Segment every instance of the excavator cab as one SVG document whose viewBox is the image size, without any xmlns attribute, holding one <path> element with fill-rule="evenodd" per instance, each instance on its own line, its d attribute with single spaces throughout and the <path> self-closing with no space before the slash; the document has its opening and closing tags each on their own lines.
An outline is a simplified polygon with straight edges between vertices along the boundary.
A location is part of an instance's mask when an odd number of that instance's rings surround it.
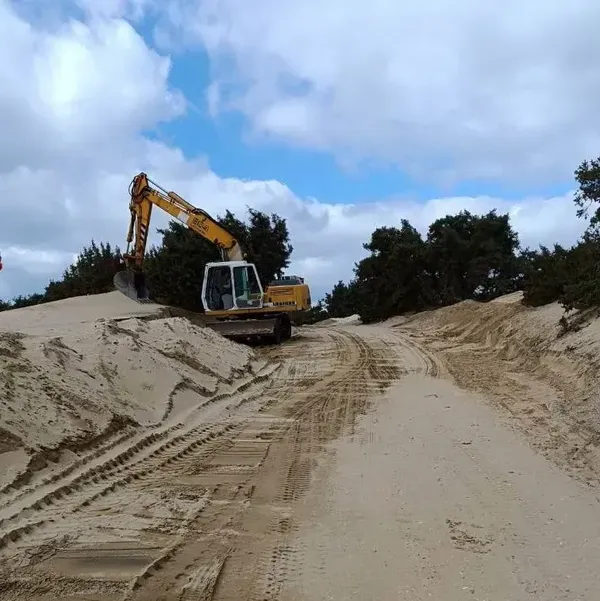
<svg viewBox="0 0 600 601">
<path fill-rule="evenodd" d="M 202 290 L 202 302 L 206 313 L 246 309 L 260 309 L 263 305 L 263 291 L 255 265 L 242 261 L 231 261 L 229 262 L 210 263 L 206 265 Z"/>
</svg>

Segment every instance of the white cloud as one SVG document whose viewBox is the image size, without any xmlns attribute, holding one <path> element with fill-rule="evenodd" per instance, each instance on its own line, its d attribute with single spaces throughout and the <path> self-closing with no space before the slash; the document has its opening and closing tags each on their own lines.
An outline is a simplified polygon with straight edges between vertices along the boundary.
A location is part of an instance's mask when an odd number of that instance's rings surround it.
<svg viewBox="0 0 600 601">
<path fill-rule="evenodd" d="M 525 244 L 573 242 L 582 231 L 570 198 L 524 198 L 516 202 L 484 197 L 431 199 L 425 202 L 394 198 L 363 205 L 328 204 L 325 199 L 302 199 L 281 182 L 222 179 L 211 172 L 204 160 L 186 160 L 181 151 L 144 138 L 139 132 L 181 114 L 185 107 L 182 95 L 168 86 L 169 60 L 150 49 L 127 21 L 110 17 L 122 10 L 117 3 L 104 15 L 94 15 L 86 23 L 70 21 L 52 29 L 35 26 L 15 14 L 10 3 L 0 0 L 0 55 L 14 58 L 0 62 L 0 245 L 5 267 L 0 274 L 0 298 L 41 290 L 49 278 L 59 276 L 73 255 L 93 238 L 123 245 L 129 220 L 127 189 L 133 174 L 145 169 L 155 181 L 215 215 L 227 208 L 240 215 L 247 205 L 270 212 L 274 211 L 287 218 L 295 251 L 291 271 L 307 277 L 317 299 L 339 279 L 350 278 L 353 263 L 363 255 L 362 245 L 376 226 L 397 223 L 405 217 L 422 231 L 436 218 L 465 208 L 479 213 L 493 208 L 514 213 L 514 222 Z M 273 62 L 280 62 L 284 35 L 271 32 L 263 0 L 257 0 L 257 23 L 267 27 L 263 42 L 273 50 Z M 384 123 L 380 96 L 386 90 L 372 88 L 371 93 L 375 108 L 358 129 L 366 136 L 375 122 L 397 132 L 394 118 Z M 339 76 L 340 63 L 325 52 L 318 77 Z M 326 5 L 315 31 L 317 43 L 335 5 Z M 305 104 L 306 135 L 310 135 L 310 119 L 324 117 Z M 312 65 L 322 50 L 304 41 L 303 45 Z M 333 40 L 341 57 L 345 51 L 341 27 Z M 166 216 L 156 213 L 152 225 L 165 226 Z M 245 40 L 244 26 L 238 24 L 232 31 Z M 219 32 L 212 31 L 215 47 L 222 43 Z M 297 43 L 303 41 L 293 29 L 289 38 Z M 328 143 L 330 130 L 324 128 L 322 144 Z M 425 147 L 419 144 L 414 160 L 418 160 Z M 265 90 L 263 83 L 245 99 Z M 252 37 L 241 45 L 251 52 Z M 265 83 L 273 75 L 264 65 Z M 297 7 L 296 22 L 306 18 Z M 440 139 L 446 139 L 449 130 L 440 130 Z M 348 83 L 355 94 L 359 92 L 357 85 Z M 223 94 L 213 94 L 215 101 L 223 98 Z M 442 126 L 442 114 L 435 117 Z"/>
<path fill-rule="evenodd" d="M 3 251 L 3 260 L 9 267 L 13 264 L 17 264 L 19 268 L 31 275 L 46 275 L 49 269 L 54 270 L 62 270 L 65 265 L 69 265 L 76 257 L 76 253 L 42 250 L 16 246 L 10 246 Z"/>
<path fill-rule="evenodd" d="M 218 101 L 222 110 L 234 108 L 246 114 L 258 135 L 273 136 L 299 145 L 334 151 L 342 161 L 377 158 L 393 162 L 423 178 L 437 177 L 450 182 L 466 177 L 542 181 L 569 179 L 579 161 L 597 152 L 600 145 L 600 119 L 595 100 L 600 94 L 599 36 L 600 4 L 595 0 L 545 0 L 490 2 L 467 0 L 329 0 L 252 0 L 176 0 L 168 4 L 172 39 L 192 38 L 205 46 L 213 61 L 214 79 L 210 97 L 212 110 Z M 162 28 L 170 28 L 166 18 Z"/>
<path fill-rule="evenodd" d="M 74 21 L 65 22 L 57 31 L 50 32 L 35 28 L 18 17 L 5 0 L 0 0 L 0 53 L 5 59 L 0 62 L 0 99 L 2 126 L 2 138 L 0 142 L 0 173 L 6 173 L 21 166 L 33 169 L 65 169 L 84 175 L 87 170 L 114 164 L 115 148 L 131 145 L 132 139 L 142 130 L 182 113 L 185 106 L 182 95 L 168 89 L 167 80 L 170 64 L 169 60 L 148 49 L 143 40 L 127 22 L 122 20 L 98 20 L 89 25 Z"/>
<path fill-rule="evenodd" d="M 524 199 L 517 202 L 485 197 L 440 198 L 422 202 L 390 199 L 371 204 L 353 205 L 336 205 L 299 198 L 282 183 L 219 178 L 201 163 L 191 164 L 178 152 L 159 145 L 149 144 L 140 149 L 139 163 L 157 183 L 177 192 L 195 204 L 216 215 L 228 208 L 240 216 L 248 205 L 267 212 L 277 212 L 288 220 L 294 250 L 293 261 L 289 271 L 304 276 L 311 285 L 315 299 L 321 297 L 339 279 L 351 278 L 354 262 L 364 256 L 362 243 L 368 241 L 371 233 L 377 226 L 398 224 L 405 217 L 424 234 L 431 221 L 464 208 L 478 214 L 496 208 L 501 212 L 511 212 L 513 224 L 520 234 L 522 243 L 535 247 L 540 241 L 549 244 L 558 241 L 567 244 L 574 242 L 581 233 L 583 224 L 576 218 L 571 196 Z M 133 169 L 125 169 L 117 172 L 90 175 L 87 207 L 100 207 L 104 215 L 90 219 L 89 211 L 80 209 L 57 220 L 65 226 L 64 230 L 49 231 L 44 238 L 38 240 L 28 239 L 28 248 L 34 249 L 26 264 L 14 253 L 4 257 L 7 268 L 14 261 L 27 271 L 42 276 L 59 275 L 70 259 L 70 253 L 76 252 L 93 237 L 123 245 L 129 218 L 126 191 Z M 42 257 L 48 244 L 58 249 L 51 256 L 64 258 L 64 263 L 41 261 L 37 271 L 31 266 L 36 257 Z M 165 215 L 155 212 L 153 227 L 163 227 L 167 224 Z M 11 233 L 0 228 L 0 237 L 11 237 Z"/>
</svg>

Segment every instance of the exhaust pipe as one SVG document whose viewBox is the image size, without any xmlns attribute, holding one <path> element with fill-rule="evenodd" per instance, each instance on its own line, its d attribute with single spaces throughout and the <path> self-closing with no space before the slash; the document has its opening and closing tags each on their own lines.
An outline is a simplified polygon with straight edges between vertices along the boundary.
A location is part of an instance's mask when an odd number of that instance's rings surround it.
<svg viewBox="0 0 600 601">
<path fill-rule="evenodd" d="M 113 281 L 115 288 L 123 294 L 135 301 L 145 303 L 151 302 L 149 296 L 149 292 L 145 280 L 145 275 L 143 272 L 130 269 L 126 269 L 119 272 L 114 276 Z"/>
</svg>

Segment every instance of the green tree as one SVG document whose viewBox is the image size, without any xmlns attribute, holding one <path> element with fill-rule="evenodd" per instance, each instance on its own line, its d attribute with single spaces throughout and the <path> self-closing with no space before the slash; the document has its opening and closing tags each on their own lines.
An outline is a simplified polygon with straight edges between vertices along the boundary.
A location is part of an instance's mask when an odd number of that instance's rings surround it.
<svg viewBox="0 0 600 601">
<path fill-rule="evenodd" d="M 44 294 L 35 293 L 27 296 L 20 295 L 14 298 L 12 302 L 9 306 L 9 308 L 16 309 L 36 305 L 47 301 Z"/>
<path fill-rule="evenodd" d="M 578 217 L 589 218 L 589 223 L 581 240 L 568 250 L 556 244 L 552 250 L 542 246 L 539 251 L 526 251 L 523 255 L 525 263 L 523 286 L 525 304 L 536 306 L 559 301 L 566 310 L 591 308 L 600 305 L 600 158 L 589 161 L 583 161 L 574 173 L 579 188 L 574 197 Z"/>
<path fill-rule="evenodd" d="M 379 227 L 372 233 L 370 241 L 362 246 L 370 253 L 355 266 L 355 280 L 347 285 L 340 281 L 326 297 L 329 315 L 358 313 L 364 322 L 379 320 L 398 314 L 419 311 L 468 299 L 485 301 L 518 289 L 523 279 L 523 260 L 516 256 L 519 245 L 518 236 L 511 226 L 508 215 L 498 215 L 494 210 L 482 216 L 473 215 L 466 210 L 454 215 L 449 215 L 432 223 L 425 241 L 416 229 L 406 220 L 401 221 L 400 227 Z"/>
<path fill-rule="evenodd" d="M 590 217 L 590 227 L 595 230 L 600 223 L 600 157 L 587 161 L 583 161 L 575 171 L 575 178 L 578 185 L 578 189 L 574 198 L 574 202 L 578 208 L 577 213 L 578 217 Z"/>
<path fill-rule="evenodd" d="M 541 258 L 545 261 L 547 271 L 551 272 L 555 288 L 553 294 L 549 294 L 544 298 L 551 299 L 556 296 L 566 310 L 583 309 L 600 305 L 600 157 L 589 161 L 583 161 L 575 171 L 575 178 L 579 188 L 574 197 L 578 217 L 590 219 L 585 234 L 577 244 L 569 250 L 557 249 L 553 253 L 547 252 L 545 257 Z"/>
<path fill-rule="evenodd" d="M 238 219 L 229 211 L 219 220 L 238 240 L 246 253 L 246 257 L 249 262 L 256 264 L 260 280 L 264 287 L 272 280 L 280 277 L 288 266 L 293 249 L 289 239 L 289 233 L 286 220 L 275 214 L 269 215 L 248 207 L 248 224 Z"/>
<path fill-rule="evenodd" d="M 508 214 L 500 215 L 493 211 L 481 216 L 472 215 L 469 211 L 462 211 L 456 215 L 443 217 L 430 225 L 427 238 L 428 260 L 435 283 L 436 295 L 443 306 L 468 299 L 488 300 L 516 290 L 519 273 L 519 262 L 515 253 L 519 247 L 518 235 L 511 227 Z"/>
<path fill-rule="evenodd" d="M 160 247 L 153 247 L 149 252 L 145 262 L 145 269 L 148 287 L 151 295 L 154 300 L 160 303 L 183 308 L 192 311 L 203 311 L 201 296 L 204 273 L 206 263 L 220 260 L 219 249 L 213 244 L 178 222 L 171 221 L 166 229 L 158 230 L 162 237 L 162 243 Z"/>
<path fill-rule="evenodd" d="M 326 294 L 325 299 L 326 310 L 328 317 L 346 317 L 358 313 L 360 308 L 358 284 L 354 281 L 347 284 L 340 280 L 333 288 L 331 292 Z"/>
<path fill-rule="evenodd" d="M 369 243 L 364 244 L 364 248 L 372 253 L 357 264 L 355 269 L 359 314 L 364 322 L 387 318 L 393 315 L 409 311 L 421 310 L 432 303 L 432 280 L 429 269 L 425 243 L 416 229 L 406 220 L 401 220 L 401 228 L 387 227 L 376 228 Z"/>
<path fill-rule="evenodd" d="M 548 247 L 542 246 L 536 251 L 526 250 L 521 253 L 524 275 L 522 284 L 523 290 L 523 304 L 530 306 L 540 306 L 557 301 L 563 297 L 568 274 L 567 263 L 570 251 L 557 244 L 551 251 Z"/>
<path fill-rule="evenodd" d="M 559 299 L 563 307 L 568 311 L 573 309 L 580 310 L 600 306 L 600 234 L 595 230 L 589 230 L 583 237 L 581 241 L 568 252 L 564 265 L 563 275 L 564 289 Z"/>
<path fill-rule="evenodd" d="M 92 239 L 90 246 L 84 247 L 72 265 L 65 270 L 61 279 L 51 281 L 46 288 L 44 295 L 44 301 L 53 301 L 76 296 L 109 292 L 114 289 L 113 278 L 119 267 L 119 262 L 121 254 L 118 247 L 114 248 L 108 243 L 100 243 L 99 247 Z"/>
</svg>

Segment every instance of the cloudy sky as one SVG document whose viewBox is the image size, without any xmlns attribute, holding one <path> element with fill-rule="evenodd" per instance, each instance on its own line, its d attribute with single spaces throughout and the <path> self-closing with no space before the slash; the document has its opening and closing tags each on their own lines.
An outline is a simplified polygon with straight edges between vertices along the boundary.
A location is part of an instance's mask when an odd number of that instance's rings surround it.
<svg viewBox="0 0 600 601">
<path fill-rule="evenodd" d="M 123 245 L 129 220 L 127 190 L 132 176 L 139 171 L 215 215 L 228 208 L 241 215 L 247 205 L 287 217 L 295 251 L 290 271 L 306 276 L 317 299 L 339 279 L 348 279 L 372 230 L 379 225 L 394 225 L 406 217 L 423 232 L 432 220 L 464 208 L 480 213 L 493 208 L 510 213 L 524 245 L 574 242 L 583 230 L 572 203 L 573 171 L 582 160 L 600 155 L 600 39 L 597 34 L 600 6 L 598 0 L 544 0 L 489 2 L 474 0 L 127 0 L 0 0 L 0 249 L 6 266 L 0 274 L 0 299 L 42 290 L 92 238 Z M 155 213 L 153 226 L 164 226 L 164 217 Z"/>
</svg>

